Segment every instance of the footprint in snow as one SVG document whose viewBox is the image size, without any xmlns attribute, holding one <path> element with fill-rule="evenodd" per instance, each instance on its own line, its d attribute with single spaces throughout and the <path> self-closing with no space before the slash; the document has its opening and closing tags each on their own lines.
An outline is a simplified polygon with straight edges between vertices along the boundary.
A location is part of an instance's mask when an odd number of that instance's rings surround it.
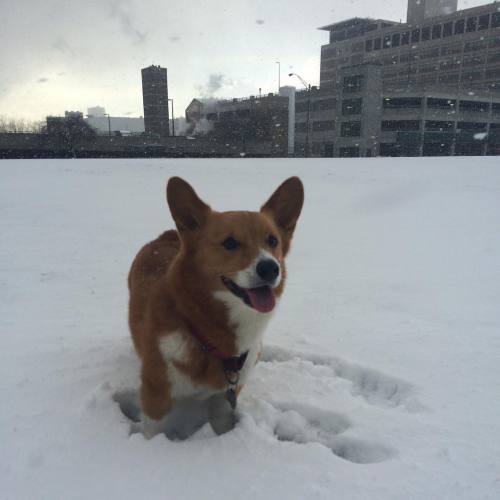
<svg viewBox="0 0 500 500">
<path fill-rule="evenodd" d="M 396 454 L 395 450 L 373 442 L 352 438 L 342 434 L 352 427 L 351 422 L 344 416 L 307 405 L 284 403 L 270 403 L 259 401 L 253 411 L 253 416 L 259 426 L 269 429 L 279 441 L 293 443 L 300 445 L 314 443 L 322 445 L 330 449 L 335 456 L 357 464 L 368 464 L 381 462 L 389 459 Z"/>
</svg>

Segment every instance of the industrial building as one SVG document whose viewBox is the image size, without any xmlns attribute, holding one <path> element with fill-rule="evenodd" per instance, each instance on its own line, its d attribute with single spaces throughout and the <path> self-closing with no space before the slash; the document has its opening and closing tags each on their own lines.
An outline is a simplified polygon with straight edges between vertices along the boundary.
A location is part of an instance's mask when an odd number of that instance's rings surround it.
<svg viewBox="0 0 500 500">
<path fill-rule="evenodd" d="M 356 18 L 319 28 L 329 32 L 329 43 L 321 48 L 320 87 L 296 93 L 295 150 L 297 155 L 325 157 L 471 155 L 500 154 L 500 3 L 496 2 L 475 8 L 457 11 L 457 0 L 408 0 L 408 23 L 397 23 L 392 21 Z"/>
<path fill-rule="evenodd" d="M 435 90 L 436 86 L 455 92 L 472 92 L 500 94 L 500 1 L 456 12 L 457 1 L 423 0 L 408 0 L 408 22 L 403 24 L 390 21 L 355 18 L 319 28 L 329 32 L 329 43 L 321 47 L 320 87 L 325 87 L 337 84 L 341 68 L 368 62 L 382 65 L 382 79 L 385 87 L 404 89 L 411 85 Z"/>
<path fill-rule="evenodd" d="M 244 155 L 246 151 L 247 144 L 257 144 L 261 152 L 267 156 L 287 156 L 289 152 L 289 124 L 292 123 L 292 132 L 294 120 L 290 120 L 290 99 L 294 99 L 286 92 L 286 86 L 284 95 L 280 95 L 271 93 L 264 96 L 251 96 L 247 98 L 235 99 L 194 99 L 186 109 L 186 119 L 190 127 L 190 133 L 201 133 L 211 136 L 219 143 L 230 143 L 239 144 Z"/>
<path fill-rule="evenodd" d="M 112 116 L 106 112 L 104 107 L 97 106 L 95 107 L 88 108 L 87 115 L 85 119 L 86 123 L 90 125 L 99 135 L 112 135 L 119 134 L 123 135 L 143 133 L 145 131 L 144 118 L 126 117 Z"/>
<path fill-rule="evenodd" d="M 295 131 L 296 154 L 300 156 L 333 157 L 410 156 L 468 155 L 500 155 L 500 96 L 450 92 L 445 89 L 424 89 L 420 88 L 392 89 L 384 87 L 381 75 L 383 68 L 378 64 L 367 63 L 344 68 L 339 73 L 340 83 L 332 87 L 314 88 L 309 91 L 298 92 L 296 96 Z"/>
<path fill-rule="evenodd" d="M 170 136 L 169 121 L 169 113 L 168 84 L 167 69 L 153 65 L 141 70 L 142 76 L 143 101 L 144 111 L 144 123 L 146 133 L 151 134 L 160 138 L 164 138 Z"/>
</svg>

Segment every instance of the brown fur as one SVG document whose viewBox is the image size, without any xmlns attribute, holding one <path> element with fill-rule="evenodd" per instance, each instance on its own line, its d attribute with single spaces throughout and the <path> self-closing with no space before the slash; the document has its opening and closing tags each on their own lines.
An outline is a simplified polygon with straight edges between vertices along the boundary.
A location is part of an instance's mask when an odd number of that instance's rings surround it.
<svg viewBox="0 0 500 500">
<path fill-rule="evenodd" d="M 221 360 L 201 350 L 198 342 L 190 333 L 190 328 L 194 328 L 219 351 L 229 356 L 237 356 L 233 326 L 229 323 L 226 305 L 213 297 L 213 292 L 226 289 L 220 279 L 221 274 L 231 279 L 239 271 L 249 266 L 256 257 L 260 248 L 265 247 L 269 233 L 279 237 L 280 244 L 276 249 L 266 248 L 281 264 L 283 279 L 275 292 L 278 297 L 282 294 L 285 280 L 284 258 L 288 252 L 294 228 L 302 207 L 303 189 L 299 178 L 291 178 L 280 187 L 259 212 L 234 212 L 220 213 L 213 211 L 199 199 L 190 185 L 178 178 L 171 178 L 167 188 L 167 197 L 178 231 L 168 231 L 142 248 L 133 262 L 128 279 L 130 293 L 129 323 L 134 345 L 142 361 L 141 409 L 151 418 L 158 420 L 168 413 L 172 405 L 165 363 L 159 348 L 159 340 L 162 336 L 181 331 L 189 342 L 189 356 L 174 365 L 195 383 L 223 390 L 227 384 L 221 365 Z M 221 243 L 230 235 L 242 243 L 241 248 L 233 252 L 225 250 Z"/>
</svg>

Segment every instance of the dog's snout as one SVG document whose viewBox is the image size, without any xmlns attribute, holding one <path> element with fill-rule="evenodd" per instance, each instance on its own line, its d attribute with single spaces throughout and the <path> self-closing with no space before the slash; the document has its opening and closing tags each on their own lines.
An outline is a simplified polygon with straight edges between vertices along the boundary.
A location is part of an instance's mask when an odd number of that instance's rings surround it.
<svg viewBox="0 0 500 500">
<path fill-rule="evenodd" d="M 264 259 L 259 261 L 256 268 L 257 275 L 263 280 L 268 283 L 273 283 L 278 277 L 280 273 L 280 268 L 277 262 L 273 260 L 269 259 Z"/>
</svg>

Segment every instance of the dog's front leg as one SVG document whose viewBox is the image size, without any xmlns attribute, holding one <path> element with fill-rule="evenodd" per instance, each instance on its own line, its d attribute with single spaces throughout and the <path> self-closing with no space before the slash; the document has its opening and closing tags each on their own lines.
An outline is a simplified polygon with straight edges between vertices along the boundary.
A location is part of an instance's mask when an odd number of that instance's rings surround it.
<svg viewBox="0 0 500 500">
<path fill-rule="evenodd" d="M 164 361 L 159 354 L 152 359 L 144 358 L 143 363 L 141 377 L 142 381 L 141 390 L 142 420 L 142 431 L 147 440 L 164 431 L 167 419 L 172 406 L 172 402 L 170 394 L 170 385 L 167 376 L 166 366 Z"/>
</svg>

